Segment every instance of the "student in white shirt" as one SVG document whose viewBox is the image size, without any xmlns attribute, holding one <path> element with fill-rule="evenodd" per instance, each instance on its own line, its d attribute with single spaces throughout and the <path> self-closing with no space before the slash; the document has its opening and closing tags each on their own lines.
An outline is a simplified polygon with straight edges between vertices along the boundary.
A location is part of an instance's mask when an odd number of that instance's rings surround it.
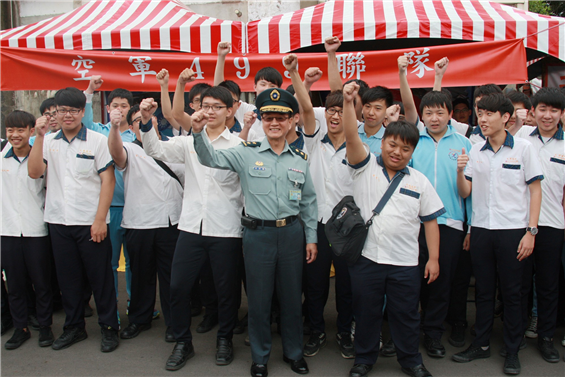
<svg viewBox="0 0 565 377">
<path fill-rule="evenodd" d="M 148 155 L 164 162 L 179 163 L 185 164 L 185 185 L 181 217 L 178 226 L 180 233 L 176 247 L 171 275 L 171 305 L 173 333 L 177 342 L 166 364 L 166 370 L 179 370 L 194 354 L 190 324 L 190 293 L 204 263 L 208 257 L 211 263 L 219 303 L 218 314 L 220 324 L 217 336 L 216 365 L 229 365 L 233 359 L 232 335 L 237 319 L 237 307 L 236 290 L 241 288 L 237 283 L 237 269 L 235 268 L 241 249 L 242 230 L 240 220 L 243 207 L 243 199 L 239 178 L 236 173 L 204 167 L 199 161 L 195 152 L 193 136 L 173 138 L 165 142 L 159 141 L 152 129 L 149 120 L 158 105 L 151 99 L 145 99 L 140 106 L 142 118 L 141 125 L 141 135 L 144 149 Z M 215 148 L 224 149 L 239 145 L 242 140 L 231 134 L 225 125 L 225 119 L 232 112 L 233 99 L 227 88 L 213 87 L 202 93 L 202 110 L 209 116 L 205 134 Z"/>
<path fill-rule="evenodd" d="M 125 201 L 121 226 L 126 229 L 125 240 L 130 255 L 132 279 L 131 290 L 131 298 L 128 315 L 129 325 L 121 331 L 120 338 L 131 339 L 138 336 L 140 332 L 151 328 L 156 297 L 156 280 L 158 275 L 161 307 L 167 329 L 165 339 L 169 342 L 174 342 L 171 326 L 170 299 L 170 283 L 171 269 L 178 233 L 177 226 L 181 211 L 183 190 L 180 180 L 173 170 L 182 171 L 185 167 L 179 164 L 170 167 L 147 156 L 142 146 L 139 128 L 141 114 L 138 105 L 134 105 L 128 114 L 127 121 L 137 138 L 131 143 L 123 143 L 118 129 L 122 115 L 117 109 L 109 113 L 112 127 L 108 136 L 108 146 L 116 167 L 123 172 Z"/>
<path fill-rule="evenodd" d="M 563 127 L 558 123 L 565 109 L 565 96 L 556 88 L 542 88 L 531 98 L 532 104 L 531 108 L 538 127 L 524 126 L 515 134 L 516 138 L 524 138 L 531 143 L 539 158 L 545 179 L 541 182 L 542 198 L 539 222 L 539 228 L 532 258 L 535 271 L 535 290 L 537 294 L 537 325 L 538 347 L 543 359 L 549 362 L 558 362 L 560 357 L 558 351 L 554 348 L 553 343 L 557 319 L 558 303 L 558 285 L 561 256 L 564 242 L 563 233 L 565 228 L 564 207 L 565 177 L 565 145 Z M 523 297 L 529 297 L 532 282 L 530 270 L 524 275 L 524 288 Z M 526 321 L 522 325 L 527 326 L 527 307 L 523 317 Z"/>
<path fill-rule="evenodd" d="M 487 138 L 485 142 L 474 145 L 468 155 L 464 153 L 458 157 L 457 180 L 459 193 L 464 199 L 472 194 L 473 206 L 471 238 L 471 255 L 476 284 L 476 338 L 468 349 L 452 356 L 454 361 L 469 362 L 475 359 L 490 357 L 489 343 L 494 317 L 494 304 L 497 271 L 500 279 L 500 288 L 504 304 L 504 334 L 505 352 L 504 373 L 514 375 L 520 373 L 521 369 L 518 353 L 523 336 L 521 292 L 524 269 L 533 250 L 541 203 L 541 181 L 544 176 L 535 150 L 528 141 L 514 137 L 505 130 L 505 125 L 514 111 L 511 101 L 502 94 L 493 94 L 483 97 L 477 104 L 477 113 L 482 134 Z"/>
<path fill-rule="evenodd" d="M 356 322 L 355 347 L 356 355 L 355 362 L 350 371 L 349 377 L 366 377 L 377 360 L 384 299 L 386 294 L 392 338 L 396 347 L 398 360 L 403 372 L 411 376 L 426 377 L 431 375 L 423 364 L 419 349 L 420 320 L 418 309 L 421 277 L 418 265 L 418 234 L 423 220 L 429 253 L 429 259 L 424 270 L 424 276 L 430 283 L 436 280 L 439 274 L 439 231 L 436 218 L 446 212 L 442 203 L 426 176 L 407 166 L 419 139 L 417 128 L 407 121 L 393 122 L 386 128 L 382 144 L 382 152 L 378 158 L 362 142 L 357 131 L 353 100 L 358 88 L 358 84 L 352 83 L 344 87 L 344 114 L 343 118 L 346 140 L 347 161 L 350 167 L 354 185 L 354 197 L 365 220 L 371 218 L 372 213 L 393 179 L 402 179 L 379 216 L 374 216 L 360 259 L 349 268 L 353 295 L 353 309 Z"/>
<path fill-rule="evenodd" d="M 324 317 L 324 309 L 327 302 L 330 284 L 329 278 L 332 261 L 334 266 L 336 275 L 335 285 L 338 316 L 337 321 L 338 333 L 336 337 L 342 357 L 350 359 L 355 355 L 351 335 L 351 324 L 353 319 L 351 285 L 347 263 L 345 259 L 334 255 L 325 234 L 325 224 L 331 216 L 333 208 L 344 196 L 353 194 L 353 184 L 347 167 L 343 162 L 345 158 L 345 137 L 342 120 L 343 110 L 343 95 L 341 91 L 332 92 L 326 98 L 326 133 L 317 122 L 310 98 L 297 70 L 298 60 L 297 55 L 291 54 L 284 58 L 285 66 L 289 72 L 300 108 L 304 126 L 304 141 L 310 153 L 308 161 L 317 196 L 318 210 L 318 255 L 315 261 L 305 266 L 308 321 L 311 325 L 312 332 L 304 348 L 304 356 L 315 356 L 326 343 L 326 333 Z"/>
<path fill-rule="evenodd" d="M 5 122 L 7 140 L 12 145 L 2 150 L 2 174 L 1 249 L 2 268 L 5 272 L 7 283 L 9 288 L 8 295 L 9 305 L 15 330 L 13 335 L 5 344 L 5 349 L 12 350 L 18 348 L 31 337 L 28 325 L 28 315 L 27 294 L 29 285 L 28 281 L 32 282 L 35 292 L 37 319 L 40 325 L 39 336 L 39 346 L 44 347 L 49 346 L 55 341 L 51 330 L 52 318 L 52 302 L 51 279 L 52 263 L 47 226 L 43 219 L 43 209 L 45 201 L 45 176 L 33 180 L 28 175 L 28 157 L 31 149 L 29 139 L 34 130 L 35 120 L 33 114 L 17 110 L 7 116 Z M 41 121 L 47 121 L 44 116 Z"/>
<path fill-rule="evenodd" d="M 62 294 L 66 317 L 63 334 L 52 345 L 53 349 L 60 350 L 87 338 L 84 317 L 84 300 L 85 282 L 89 283 L 94 294 L 102 335 L 101 352 L 111 352 L 119 346 L 116 294 L 111 266 L 112 248 L 108 237 L 109 209 L 113 194 L 115 181 L 113 163 L 108 149 L 106 136 L 88 130 L 82 123 L 86 99 L 83 93 L 74 87 L 59 90 L 55 96 L 58 120 L 62 127 L 60 131 L 45 137 L 47 122 L 36 125 L 36 142 L 28 159 L 28 172 L 30 177 L 36 179 L 47 173 L 48 178 L 44 217 L 49 226 L 58 279 Z"/>
</svg>

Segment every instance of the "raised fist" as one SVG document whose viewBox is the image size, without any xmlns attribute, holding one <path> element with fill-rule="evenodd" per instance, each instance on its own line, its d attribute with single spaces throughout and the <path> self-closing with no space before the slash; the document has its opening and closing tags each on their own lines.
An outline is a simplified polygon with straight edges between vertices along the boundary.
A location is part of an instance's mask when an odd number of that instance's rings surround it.
<svg viewBox="0 0 565 377">
<path fill-rule="evenodd" d="M 298 65 L 298 57 L 294 54 L 290 54 L 286 56 L 285 56 L 283 60 L 284 65 L 287 70 L 290 71 L 292 70 L 296 70 Z"/>
<path fill-rule="evenodd" d="M 345 85 L 343 89 L 343 93 L 344 101 L 347 102 L 353 102 L 359 90 L 359 86 L 358 84 L 354 82 L 350 82 L 349 84 Z"/>
<path fill-rule="evenodd" d="M 208 120 L 209 116 L 203 109 L 200 110 L 192 114 L 191 119 L 192 117 L 192 130 L 197 133 L 201 132 Z"/>
<path fill-rule="evenodd" d="M 255 122 L 257 118 L 257 114 L 253 111 L 249 111 L 244 114 L 244 128 L 250 128 Z"/>
<path fill-rule="evenodd" d="M 397 60 L 399 71 L 399 72 L 404 73 L 405 73 L 409 64 L 409 60 L 407 56 L 403 55 L 401 56 L 399 56 Z"/>
<path fill-rule="evenodd" d="M 119 109 L 115 109 L 110 112 L 110 122 L 113 128 L 114 127 L 119 127 L 120 124 L 122 120 L 122 114 L 120 110 Z"/>
<path fill-rule="evenodd" d="M 156 76 L 156 78 L 159 83 L 162 87 L 168 87 L 169 79 L 169 74 L 168 70 L 164 69 L 162 69 Z"/>
<path fill-rule="evenodd" d="M 42 116 L 38 118 L 37 117 L 35 124 L 35 131 L 36 135 L 40 136 L 44 136 L 46 133 L 48 129 L 49 121 L 46 116 Z"/>
<path fill-rule="evenodd" d="M 396 104 L 394 104 L 387 108 L 386 113 L 386 118 L 389 124 L 390 123 L 395 122 L 399 120 L 400 114 L 400 105 Z"/>
<path fill-rule="evenodd" d="M 178 80 L 180 83 L 185 84 L 189 82 L 194 80 L 196 75 L 192 69 L 186 68 L 181 73 Z"/>
<path fill-rule="evenodd" d="M 152 98 L 145 98 L 140 104 L 140 108 L 142 120 L 142 124 L 147 124 L 156 110 L 158 106 L 154 99 Z"/>
<path fill-rule="evenodd" d="M 90 79 L 89 85 L 85 93 L 92 94 L 102 86 L 103 82 L 100 75 L 93 75 Z"/>
<path fill-rule="evenodd" d="M 445 57 L 439 60 L 434 63 L 434 67 L 436 75 L 441 76 L 443 76 L 445 73 L 447 69 L 449 61 L 447 57 Z"/>
<path fill-rule="evenodd" d="M 230 52 L 231 44 L 230 42 L 219 42 L 217 49 L 217 52 L 219 56 L 224 56 L 224 57 Z"/>
<path fill-rule="evenodd" d="M 333 52 L 335 53 L 338 49 L 340 47 L 341 43 L 338 37 L 332 36 L 334 37 L 327 37 L 325 40 L 324 46 L 326 50 L 328 53 Z"/>
<path fill-rule="evenodd" d="M 311 67 L 306 70 L 304 78 L 304 81 L 310 85 L 316 82 L 322 77 L 323 73 L 318 67 Z"/>
</svg>

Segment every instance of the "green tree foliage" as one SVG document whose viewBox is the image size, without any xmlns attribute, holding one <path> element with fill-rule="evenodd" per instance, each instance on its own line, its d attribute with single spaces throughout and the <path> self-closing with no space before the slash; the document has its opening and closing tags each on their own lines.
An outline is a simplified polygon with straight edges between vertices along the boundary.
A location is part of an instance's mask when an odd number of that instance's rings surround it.
<svg viewBox="0 0 565 377">
<path fill-rule="evenodd" d="M 541 14 L 554 16 L 565 17 L 565 1 L 540 0 L 530 0 L 528 4 L 529 11 Z"/>
</svg>

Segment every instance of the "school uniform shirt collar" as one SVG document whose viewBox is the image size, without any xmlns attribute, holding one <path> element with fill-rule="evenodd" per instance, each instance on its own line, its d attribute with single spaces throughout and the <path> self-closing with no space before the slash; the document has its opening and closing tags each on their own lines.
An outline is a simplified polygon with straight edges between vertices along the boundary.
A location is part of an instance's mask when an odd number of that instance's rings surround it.
<svg viewBox="0 0 565 377">
<path fill-rule="evenodd" d="M 321 141 L 322 143 L 326 143 L 332 145 L 333 147 L 333 145 L 327 133 L 326 134 Z M 338 148 L 336 152 L 338 152 L 346 147 L 346 142 L 343 142 L 341 146 Z"/>
<path fill-rule="evenodd" d="M 234 117 L 235 121 L 234 125 L 229 129 L 230 133 L 234 133 L 235 132 L 239 133 L 243 130 L 242 129 L 240 122 Z"/>
<path fill-rule="evenodd" d="M 77 134 L 73 139 L 69 141 L 64 134 L 62 129 L 60 130 L 54 138 L 55 140 L 62 139 L 68 143 L 70 144 L 74 139 L 78 139 L 84 141 L 88 140 L 87 139 L 87 128 L 82 124 L 81 123 L 81 128 Z"/>
<path fill-rule="evenodd" d="M 502 146 L 506 146 L 512 149 L 513 149 L 514 145 L 514 139 L 512 135 L 507 131 L 506 132 L 506 138 Z M 492 147 L 490 143 L 488 137 L 486 141 L 486 142 L 480 150 L 481 151 L 487 150 L 488 149 L 496 153 Z"/>
<path fill-rule="evenodd" d="M 302 150 L 304 149 L 304 139 L 303 135 L 300 131 L 296 131 L 296 132 L 298 136 L 299 137 L 288 146 L 293 147 Z"/>
<path fill-rule="evenodd" d="M 372 138 L 382 139 L 383 138 L 386 127 L 383 125 L 382 124 L 379 130 L 376 134 L 367 137 L 366 133 L 364 129 L 364 123 L 362 123 L 358 128 L 358 133 L 362 135 L 366 135 L 364 136 L 369 139 Z"/>
<path fill-rule="evenodd" d="M 560 125 L 558 125 L 558 127 L 555 133 L 549 140 L 554 139 L 562 141 L 564 140 L 564 134 L 563 127 Z M 541 135 L 539 132 L 539 127 L 536 127 L 534 130 L 529 136 L 538 136 L 540 140 L 542 140 Z"/>
<path fill-rule="evenodd" d="M 389 176 L 386 168 L 384 165 L 381 154 L 380 156 L 375 157 L 377 158 L 377 162 L 382 168 L 383 172 L 385 176 L 388 180 L 389 182 L 392 181 Z M 410 171 L 409 171 L 408 167 L 406 167 L 399 171 L 398 171 L 392 179 L 396 178 L 398 175 L 401 172 L 405 174 L 410 175 Z"/>
<path fill-rule="evenodd" d="M 23 160 L 21 162 L 20 160 L 16 154 L 14 153 L 13 148 L 12 146 L 8 151 L 4 157 L 4 158 L 8 158 L 12 157 L 17 161 L 20 163 L 21 163 L 26 160 L 29 156 L 29 153 L 25 156 Z"/>
<path fill-rule="evenodd" d="M 485 136 L 482 133 L 480 126 L 476 125 L 471 134 L 474 135 L 478 135 L 482 138 L 486 140 Z"/>
</svg>

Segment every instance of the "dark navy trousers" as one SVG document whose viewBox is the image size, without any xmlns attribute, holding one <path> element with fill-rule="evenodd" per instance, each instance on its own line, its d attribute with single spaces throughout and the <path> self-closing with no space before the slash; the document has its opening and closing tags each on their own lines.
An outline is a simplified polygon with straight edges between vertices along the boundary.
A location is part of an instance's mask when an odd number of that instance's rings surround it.
<svg viewBox="0 0 565 377">
<path fill-rule="evenodd" d="M 418 266 L 400 266 L 380 264 L 361 256 L 355 264 L 349 267 L 353 297 L 353 311 L 356 323 L 355 340 L 355 349 L 356 353 L 355 364 L 375 364 L 378 357 L 380 337 L 383 315 L 383 307 L 385 295 L 388 315 L 388 320 L 392 339 L 396 347 L 398 361 L 402 367 L 410 368 L 422 364 L 422 357 L 419 351 L 420 318 L 418 310 L 421 276 Z"/>
</svg>

